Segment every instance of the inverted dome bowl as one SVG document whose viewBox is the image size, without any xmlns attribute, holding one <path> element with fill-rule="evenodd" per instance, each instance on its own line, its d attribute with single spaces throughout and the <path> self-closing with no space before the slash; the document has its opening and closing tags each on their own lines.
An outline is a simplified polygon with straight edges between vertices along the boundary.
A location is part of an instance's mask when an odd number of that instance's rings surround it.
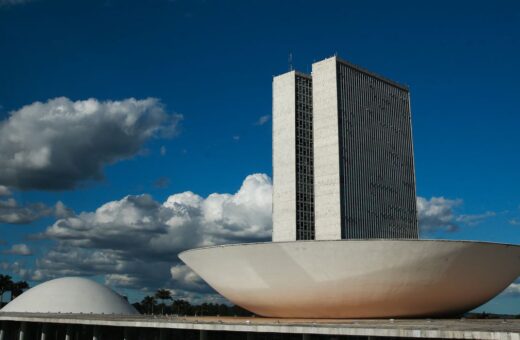
<svg viewBox="0 0 520 340">
<path fill-rule="evenodd" d="M 433 240 L 340 240 L 336 241 L 306 241 L 242 244 L 210 247 L 190 250 L 178 254 L 180 258 L 218 292 L 232 302 L 259 315 L 271 317 L 327 318 L 372 318 L 446 316 L 459 314 L 473 309 L 489 300 L 502 291 L 520 275 L 520 246 L 514 245 L 480 242 Z"/>
</svg>

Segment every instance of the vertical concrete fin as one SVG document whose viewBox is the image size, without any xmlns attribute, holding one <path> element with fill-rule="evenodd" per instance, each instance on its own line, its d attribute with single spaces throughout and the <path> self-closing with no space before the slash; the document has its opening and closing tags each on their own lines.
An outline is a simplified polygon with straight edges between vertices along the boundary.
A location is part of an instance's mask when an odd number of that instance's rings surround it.
<svg viewBox="0 0 520 340">
<path fill-rule="evenodd" d="M 341 240 L 341 207 L 340 174 L 339 134 L 338 113 L 337 72 L 337 63 L 336 56 L 316 63 L 312 64 L 313 94 L 313 130 L 314 152 L 314 183 L 315 205 L 315 240 Z"/>
</svg>

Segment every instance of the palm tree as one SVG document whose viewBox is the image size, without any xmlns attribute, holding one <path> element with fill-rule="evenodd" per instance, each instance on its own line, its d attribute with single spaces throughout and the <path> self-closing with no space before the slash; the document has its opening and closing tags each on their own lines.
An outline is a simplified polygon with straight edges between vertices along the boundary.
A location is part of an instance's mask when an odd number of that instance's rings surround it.
<svg viewBox="0 0 520 340">
<path fill-rule="evenodd" d="M 25 281 L 19 281 L 12 284 L 10 288 L 11 294 L 11 301 L 15 298 L 20 295 L 24 292 L 24 290 L 28 289 L 29 287 L 28 283 Z"/>
<path fill-rule="evenodd" d="M 184 314 L 188 314 L 191 307 L 191 305 L 188 301 L 180 299 L 178 299 L 173 301 L 173 306 L 176 311 L 176 314 L 180 315 Z"/>
<path fill-rule="evenodd" d="M 164 300 L 172 300 L 172 296 L 170 291 L 166 289 L 158 289 L 156 293 L 155 294 L 155 298 L 159 299 L 162 301 L 162 305 L 161 314 L 164 314 Z"/>
<path fill-rule="evenodd" d="M 154 297 L 150 296 L 145 296 L 141 302 L 141 304 L 147 312 L 149 314 L 153 314 L 155 303 L 156 305 L 156 301 Z"/>
<path fill-rule="evenodd" d="M 0 274 L 0 308 L 2 307 L 3 303 L 3 294 L 11 289 L 11 288 L 13 284 L 12 278 L 8 275 L 6 275 Z"/>
</svg>

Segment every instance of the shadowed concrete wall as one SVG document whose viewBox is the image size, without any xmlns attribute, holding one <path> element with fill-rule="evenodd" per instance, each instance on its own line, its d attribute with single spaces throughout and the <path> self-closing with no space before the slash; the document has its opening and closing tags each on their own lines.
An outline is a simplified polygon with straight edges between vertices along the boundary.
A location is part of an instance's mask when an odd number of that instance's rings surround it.
<svg viewBox="0 0 520 340">
<path fill-rule="evenodd" d="M 383 78 L 349 63 L 334 57 L 313 64 L 314 139 L 316 239 L 326 240 L 343 239 L 392 238 L 418 238 L 414 168 L 409 97 L 408 89 L 392 81 Z"/>
</svg>

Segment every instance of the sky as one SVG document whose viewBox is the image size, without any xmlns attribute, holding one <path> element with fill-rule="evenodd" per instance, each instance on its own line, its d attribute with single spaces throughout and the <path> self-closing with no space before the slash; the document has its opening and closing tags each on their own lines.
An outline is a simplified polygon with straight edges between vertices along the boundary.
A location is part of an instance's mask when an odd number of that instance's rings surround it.
<svg viewBox="0 0 520 340">
<path fill-rule="evenodd" d="M 520 243 L 520 152 L 518 92 L 520 88 L 520 3 L 516 1 L 216 1 L 152 0 L 132 1 L 0 0 L 0 272 L 34 285 L 52 278 L 70 275 L 87 276 L 108 285 L 135 302 L 158 288 L 169 288 L 175 297 L 207 302 L 223 300 L 176 258 L 179 251 L 206 245 L 270 240 L 271 230 L 271 79 L 289 69 L 289 54 L 295 69 L 309 73 L 313 62 L 335 55 L 410 87 L 419 217 L 422 238 Z M 520 314 L 520 279 L 477 311 Z"/>
</svg>

